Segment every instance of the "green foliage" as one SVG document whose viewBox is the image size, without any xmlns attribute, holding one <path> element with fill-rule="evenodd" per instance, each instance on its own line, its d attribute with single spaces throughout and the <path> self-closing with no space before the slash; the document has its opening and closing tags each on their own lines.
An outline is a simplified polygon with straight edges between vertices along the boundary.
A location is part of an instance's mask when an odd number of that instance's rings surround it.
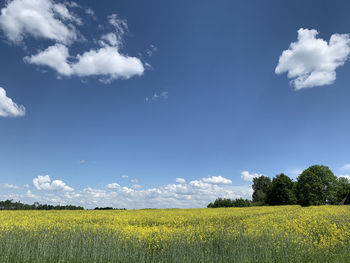
<svg viewBox="0 0 350 263">
<path fill-rule="evenodd" d="M 252 187 L 254 191 L 253 194 L 253 202 L 261 202 L 266 203 L 266 196 L 269 189 L 271 185 L 271 180 L 269 177 L 263 176 L 259 176 L 261 177 L 254 178 Z"/>
<path fill-rule="evenodd" d="M 84 208 L 79 206 L 69 205 L 63 205 L 65 206 L 60 205 L 52 206 L 54 205 L 49 205 L 45 204 L 43 205 L 37 202 L 31 205 L 20 203 L 22 202 L 13 202 L 13 200 L 7 200 L 5 201 L 0 201 L 0 210 L 84 210 Z"/>
<path fill-rule="evenodd" d="M 314 165 L 303 171 L 301 175 L 298 178 L 296 189 L 296 193 L 298 204 L 305 206 L 315 205 L 334 204 L 337 202 L 337 178 L 327 166 L 319 165 Z"/>
<path fill-rule="evenodd" d="M 289 205 L 296 204 L 296 197 L 294 191 L 294 183 L 289 177 L 282 173 L 273 178 L 271 185 L 268 190 L 266 198 L 266 203 L 270 205 Z"/>
<path fill-rule="evenodd" d="M 217 198 L 213 203 L 208 204 L 207 208 L 211 208 L 228 207 L 250 207 L 252 204 L 250 200 L 246 199 L 239 198 L 234 200 L 228 199 Z"/>
<path fill-rule="evenodd" d="M 303 206 L 334 204 L 339 204 L 350 192 L 350 181 L 346 178 L 343 177 L 337 178 L 327 166 L 319 165 L 313 165 L 303 171 L 301 175 L 297 178 L 297 182 L 293 182 L 288 176 L 282 173 L 273 177 L 272 183 L 270 177 L 262 176 L 253 179 L 253 201 L 238 199 L 234 200 L 217 198 L 214 203 L 210 203 L 207 207 L 229 207 L 252 206 L 275 205 L 288 205 L 299 204 Z"/>
<path fill-rule="evenodd" d="M 349 179 L 342 177 L 341 177 L 337 179 L 336 194 L 336 203 L 339 204 L 349 193 L 350 195 L 350 183 Z"/>
</svg>

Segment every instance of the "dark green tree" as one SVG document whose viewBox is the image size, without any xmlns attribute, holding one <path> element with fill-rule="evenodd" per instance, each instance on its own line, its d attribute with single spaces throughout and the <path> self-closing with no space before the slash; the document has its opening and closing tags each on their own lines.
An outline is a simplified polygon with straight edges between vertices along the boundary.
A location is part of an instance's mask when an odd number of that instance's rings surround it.
<svg viewBox="0 0 350 263">
<path fill-rule="evenodd" d="M 350 183 L 349 179 L 348 179 L 344 177 L 340 177 L 337 179 L 336 196 L 336 204 L 339 204 L 350 192 Z"/>
<path fill-rule="evenodd" d="M 296 204 L 296 197 L 294 191 L 294 183 L 289 177 L 282 173 L 273 178 L 270 188 L 268 190 L 266 198 L 266 202 L 270 205 L 289 205 Z"/>
<path fill-rule="evenodd" d="M 296 193 L 298 204 L 304 206 L 317 205 L 332 204 L 336 203 L 337 199 L 336 195 L 337 179 L 330 169 L 326 166 L 320 165 L 311 166 L 302 172 L 298 179 L 296 186 Z"/>
<path fill-rule="evenodd" d="M 207 206 L 207 208 L 211 208 L 228 207 L 250 207 L 251 205 L 251 201 L 247 199 L 239 198 L 233 200 L 224 198 L 218 198 L 213 202 L 215 203 L 209 203 Z"/>
<path fill-rule="evenodd" d="M 260 176 L 253 179 L 253 183 L 252 187 L 254 192 L 253 193 L 252 198 L 253 196 L 253 202 L 258 203 L 265 204 L 266 202 L 266 197 L 268 190 L 271 185 L 271 179 L 268 177 L 264 176 Z"/>
</svg>

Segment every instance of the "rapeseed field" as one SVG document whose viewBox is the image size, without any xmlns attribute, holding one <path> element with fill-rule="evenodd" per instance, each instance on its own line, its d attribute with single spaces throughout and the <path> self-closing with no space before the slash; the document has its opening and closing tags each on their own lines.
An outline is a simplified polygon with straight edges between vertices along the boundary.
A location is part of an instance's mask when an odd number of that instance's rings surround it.
<svg viewBox="0 0 350 263">
<path fill-rule="evenodd" d="M 0 262 L 196 262 L 350 262 L 350 206 L 322 206 L 316 207 L 280 206 L 270 207 L 201 209 L 128 210 L 90 211 L 0 211 Z"/>
</svg>

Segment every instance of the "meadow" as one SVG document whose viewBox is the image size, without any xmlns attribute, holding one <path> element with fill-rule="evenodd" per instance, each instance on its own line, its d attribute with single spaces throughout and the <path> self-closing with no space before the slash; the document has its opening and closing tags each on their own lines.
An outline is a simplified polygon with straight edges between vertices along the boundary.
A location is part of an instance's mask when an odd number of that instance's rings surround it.
<svg viewBox="0 0 350 263">
<path fill-rule="evenodd" d="M 321 206 L 315 207 L 279 206 L 271 207 L 201 209 L 128 210 L 90 211 L 0 211 L 0 262 L 143 262 L 350 262 L 350 206 Z"/>
</svg>

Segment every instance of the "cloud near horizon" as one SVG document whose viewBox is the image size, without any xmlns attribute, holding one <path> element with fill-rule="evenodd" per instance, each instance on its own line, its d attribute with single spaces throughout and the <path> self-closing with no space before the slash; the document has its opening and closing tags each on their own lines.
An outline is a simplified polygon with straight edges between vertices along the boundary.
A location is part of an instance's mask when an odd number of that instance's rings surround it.
<svg viewBox="0 0 350 263">
<path fill-rule="evenodd" d="M 258 177 L 262 176 L 262 174 L 258 174 L 258 173 L 251 174 L 247 171 L 242 171 L 241 174 L 241 179 L 245 181 L 252 182 L 253 182 L 253 179 Z"/>
<path fill-rule="evenodd" d="M 132 185 L 131 187 L 123 186 L 116 182 L 108 184 L 104 188 L 100 189 L 91 187 L 76 190 L 68 186 L 62 180 L 53 180 L 47 175 L 34 178 L 33 183 L 34 188 L 30 189 L 22 189 L 23 193 L 19 193 L 3 194 L 0 198 L 7 198 L 24 201 L 30 203 L 36 201 L 43 203 L 54 204 L 67 204 L 80 205 L 89 208 L 93 208 L 97 206 L 106 206 L 132 208 L 181 208 L 204 207 L 209 203 L 214 201 L 217 197 L 230 198 L 251 198 L 252 190 L 250 185 L 232 186 L 232 181 L 221 176 L 214 176 L 204 177 L 198 180 L 193 180 L 187 183 L 183 178 L 176 178 L 177 183 L 164 185 L 151 188 L 143 188 L 139 185 Z"/>
<path fill-rule="evenodd" d="M 75 190 L 71 187 L 70 187 L 60 180 L 55 180 L 51 181 L 51 179 L 48 174 L 44 176 L 38 176 L 38 177 L 33 179 L 33 183 L 34 187 L 38 190 L 55 191 L 62 191 L 66 192 L 69 191 L 73 191 Z"/>
<path fill-rule="evenodd" d="M 350 51 L 350 38 L 348 34 L 335 34 L 331 35 L 329 42 L 317 37 L 319 33 L 316 29 L 306 29 L 300 28 L 298 31 L 298 41 L 291 43 L 289 48 L 282 53 L 275 71 L 276 74 L 281 74 L 286 72 L 289 79 L 291 79 L 291 85 L 297 90 L 332 84 L 336 78 L 336 69 L 341 66 L 343 66 L 349 57 Z"/>
</svg>

